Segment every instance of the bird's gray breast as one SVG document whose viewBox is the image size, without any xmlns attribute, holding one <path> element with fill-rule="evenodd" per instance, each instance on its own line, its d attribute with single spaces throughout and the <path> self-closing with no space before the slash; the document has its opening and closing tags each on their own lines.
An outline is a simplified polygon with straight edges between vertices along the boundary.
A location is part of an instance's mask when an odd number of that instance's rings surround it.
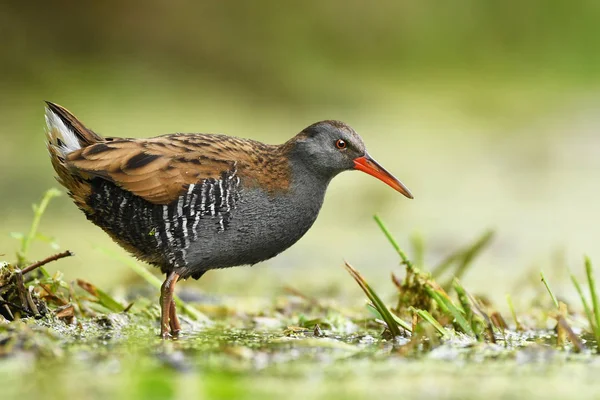
<svg viewBox="0 0 600 400">
<path fill-rule="evenodd" d="M 292 245 L 305 234 L 315 221 L 323 200 L 323 193 L 299 193 L 293 189 L 289 192 L 272 194 L 259 188 L 245 189 L 239 187 L 235 202 L 224 218 L 228 223 L 221 223 L 222 218 L 219 214 L 206 216 L 200 219 L 193 233 L 194 237 L 188 249 L 186 257 L 186 269 L 196 271 L 218 268 L 222 268 L 246 264 L 253 264 L 273 257 Z"/>
</svg>

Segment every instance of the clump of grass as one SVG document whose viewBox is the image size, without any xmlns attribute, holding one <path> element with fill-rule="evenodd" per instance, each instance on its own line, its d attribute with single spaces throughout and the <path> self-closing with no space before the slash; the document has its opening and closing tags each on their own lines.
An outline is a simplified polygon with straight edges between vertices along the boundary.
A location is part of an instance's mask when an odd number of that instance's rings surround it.
<svg viewBox="0 0 600 400">
<path fill-rule="evenodd" d="M 47 264 L 74 255 L 69 250 L 49 256 L 42 260 L 27 265 L 28 253 L 31 244 L 36 240 L 51 242 L 52 247 L 56 247 L 54 241 L 38 232 L 40 222 L 51 200 L 61 194 L 57 189 L 50 189 L 44 195 L 39 205 L 33 204 L 34 215 L 28 234 L 12 233 L 11 235 L 20 241 L 20 245 L 17 251 L 17 261 L 13 263 L 4 263 L 0 271 L 0 316 L 10 321 L 29 317 L 40 318 L 50 315 L 69 323 L 74 323 L 77 316 L 86 317 L 95 316 L 94 308 L 97 312 L 105 313 L 126 311 L 126 308 L 110 296 L 90 283 L 78 280 L 78 285 L 82 290 L 78 290 L 71 284 L 63 280 L 62 274 L 58 273 L 51 276 L 42 267 Z M 37 275 L 33 277 L 33 271 L 40 271 Z"/>
<path fill-rule="evenodd" d="M 557 322 L 555 329 L 557 334 L 557 345 L 564 348 L 567 340 L 570 340 L 574 347 L 574 352 L 580 352 L 584 350 L 585 346 L 581 340 L 574 332 L 567 320 L 568 312 L 566 304 L 557 300 L 557 298 L 551 288 L 542 271 L 540 273 L 541 279 L 551 298 L 556 309 L 556 311 L 553 315 Z"/>
<path fill-rule="evenodd" d="M 406 276 L 402 280 L 392 273 L 392 281 L 399 291 L 399 300 L 396 309 L 389 309 L 359 273 L 347 263 L 348 270 L 361 287 L 371 302 L 370 306 L 378 317 L 383 320 L 391 333 L 397 336 L 400 327 L 422 336 L 423 332 L 435 332 L 442 339 L 450 338 L 458 332 L 480 341 L 495 343 L 497 332 L 506 338 L 505 332 L 508 328 L 504 318 L 488 304 L 482 302 L 470 294 L 457 278 L 464 273 L 476 257 L 490 242 L 493 235 L 492 231 L 486 232 L 469 245 L 451 254 L 430 274 L 417 267 L 407 256 L 381 219 L 376 216 L 375 220 L 392 246 L 400 257 L 400 264 L 405 267 Z M 556 320 L 557 345 L 563 348 L 568 340 L 572 343 L 574 352 L 586 350 L 583 342 L 574 332 L 569 323 L 567 306 L 558 300 L 543 273 L 541 273 L 542 280 L 557 311 L 548 314 Z M 600 299 L 596 290 L 591 261 L 586 257 L 586 272 L 591 300 L 590 306 L 577 280 L 571 275 L 574 284 L 579 294 L 592 331 L 598 343 L 600 343 Z M 435 278 L 448 271 L 453 263 L 456 267 L 450 283 L 443 286 L 438 284 Z M 411 239 L 420 261 L 418 266 L 423 267 L 424 247 L 422 240 Z M 517 330 L 523 329 L 516 315 L 510 296 L 506 296 Z M 412 317 L 412 329 L 408 329 L 401 323 L 403 315 Z M 420 320 L 429 325 L 430 329 L 417 329 Z M 453 296 L 449 295 L 449 290 L 453 290 Z"/>
<path fill-rule="evenodd" d="M 434 305 L 435 301 L 427 291 L 426 287 L 431 286 L 435 287 L 435 289 L 443 291 L 431 278 L 429 274 L 423 272 L 411 262 L 381 219 L 376 215 L 374 219 L 400 258 L 400 265 L 405 267 L 406 273 L 405 278 L 402 280 L 392 274 L 392 280 L 396 286 L 399 292 L 399 299 L 395 311 L 398 314 L 402 316 L 409 316 L 416 310 L 420 309 L 432 313 L 435 309 Z"/>
<path fill-rule="evenodd" d="M 453 324 L 456 330 L 479 340 L 484 340 L 484 334 L 487 330 L 489 341 L 495 341 L 494 328 L 501 330 L 505 327 L 504 320 L 499 313 L 494 312 L 494 318 L 489 316 L 480 305 L 478 300 L 471 296 L 459 282 L 458 277 L 463 275 L 474 260 L 490 242 L 493 237 L 493 231 L 488 231 L 479 237 L 471 244 L 453 253 L 434 269 L 437 273 L 427 273 L 418 269 L 410 262 L 380 218 L 375 215 L 375 220 L 402 258 L 402 264 L 407 266 L 406 276 L 403 282 L 393 276 L 393 280 L 400 292 L 398 307 L 398 311 L 405 307 L 420 309 L 426 311 L 442 324 L 449 322 Z M 439 285 L 435 278 L 453 264 L 457 265 L 453 276 L 447 285 Z M 422 241 L 417 241 L 417 247 L 413 238 L 413 245 L 420 255 L 419 259 L 424 259 L 424 246 Z M 457 295 L 458 303 L 454 302 L 448 292 L 451 288 Z M 420 308 L 410 301 L 420 300 Z"/>
<path fill-rule="evenodd" d="M 584 261 L 589 290 L 592 303 L 592 308 L 590 308 L 589 304 L 578 281 L 575 276 L 571 273 L 571 279 L 581 300 L 589 325 L 591 331 L 596 341 L 596 352 L 600 353 L 600 307 L 598 295 L 595 282 L 594 273 L 591 261 L 589 257 L 585 257 L 585 261 Z"/>
<path fill-rule="evenodd" d="M 399 292 L 399 299 L 396 309 L 390 310 L 356 270 L 347 263 L 346 267 L 371 301 L 371 305 L 385 322 L 392 334 L 397 333 L 399 316 L 412 316 L 413 320 L 412 330 L 415 330 L 419 320 L 429 323 L 442 338 L 452 337 L 454 331 L 463 333 L 478 340 L 486 340 L 495 341 L 494 329 L 502 330 L 506 327 L 503 319 L 497 312 L 493 319 L 484 311 L 477 300 L 467 292 L 454 276 L 449 289 L 456 291 L 457 301 L 453 300 L 445 288 L 439 285 L 431 274 L 423 271 L 410 260 L 380 218 L 375 215 L 375 220 L 390 243 L 400 257 L 400 265 L 405 266 L 406 274 L 402 280 L 392 274 L 392 280 Z M 455 262 L 457 266 L 456 274 L 460 275 L 464 273 L 475 257 L 490 241 L 493 234 L 487 231 L 471 245 L 454 253 L 441 264 L 442 268 L 436 268 L 440 272 Z M 413 246 L 417 251 L 421 266 L 424 258 L 424 246 L 422 240 L 413 239 Z M 454 329 L 447 329 L 448 324 Z"/>
</svg>

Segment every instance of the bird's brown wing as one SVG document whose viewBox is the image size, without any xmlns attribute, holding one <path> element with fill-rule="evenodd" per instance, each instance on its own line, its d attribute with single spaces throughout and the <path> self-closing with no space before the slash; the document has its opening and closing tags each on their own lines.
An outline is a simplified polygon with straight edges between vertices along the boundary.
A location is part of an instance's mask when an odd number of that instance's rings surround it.
<svg viewBox="0 0 600 400">
<path fill-rule="evenodd" d="M 103 142 L 94 144 L 68 154 L 66 158 L 67 165 L 75 172 L 85 178 L 99 177 L 110 181 L 122 188 L 154 204 L 167 204 L 177 199 L 189 184 L 195 184 L 209 178 L 219 179 L 225 173 L 231 173 L 236 167 L 238 161 L 245 162 L 245 140 L 219 135 L 190 135 L 176 134 L 147 139 L 126 139 L 108 138 Z"/>
</svg>

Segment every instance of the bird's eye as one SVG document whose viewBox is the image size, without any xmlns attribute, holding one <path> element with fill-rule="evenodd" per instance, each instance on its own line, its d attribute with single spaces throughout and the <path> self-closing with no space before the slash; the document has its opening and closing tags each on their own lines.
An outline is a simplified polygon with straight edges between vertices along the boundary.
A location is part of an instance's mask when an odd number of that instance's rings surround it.
<svg viewBox="0 0 600 400">
<path fill-rule="evenodd" d="M 347 145 L 346 141 L 342 140 L 343 139 L 338 139 L 335 144 L 337 148 L 341 150 L 346 148 L 347 146 Z"/>
</svg>

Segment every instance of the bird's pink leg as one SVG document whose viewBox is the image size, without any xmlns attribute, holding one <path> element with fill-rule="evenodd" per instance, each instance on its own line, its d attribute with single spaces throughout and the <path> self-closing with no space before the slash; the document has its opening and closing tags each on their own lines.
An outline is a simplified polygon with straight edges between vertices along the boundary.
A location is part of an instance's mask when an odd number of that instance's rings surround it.
<svg viewBox="0 0 600 400">
<path fill-rule="evenodd" d="M 176 311 L 174 305 L 173 297 L 175 285 L 179 278 L 179 274 L 172 271 L 167 274 L 167 276 L 161 287 L 160 303 L 161 307 L 161 338 L 166 339 L 170 337 L 169 328 L 173 331 L 173 326 L 179 327 L 179 322 L 176 315 Z"/>
<path fill-rule="evenodd" d="M 178 336 L 178 335 L 181 330 L 179 319 L 177 315 L 176 309 L 176 305 L 174 300 L 172 300 L 169 312 L 169 322 L 171 330 L 171 335 L 174 337 Z"/>
</svg>

